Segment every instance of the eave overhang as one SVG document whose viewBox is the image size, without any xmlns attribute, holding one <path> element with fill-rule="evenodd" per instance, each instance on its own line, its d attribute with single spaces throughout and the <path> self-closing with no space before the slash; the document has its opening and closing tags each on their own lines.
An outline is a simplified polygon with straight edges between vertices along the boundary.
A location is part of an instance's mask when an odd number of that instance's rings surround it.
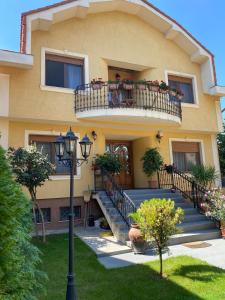
<svg viewBox="0 0 225 300">
<path fill-rule="evenodd" d="M 32 67 L 33 65 L 33 56 L 27 54 L 16 52 L 5 50 L 0 49 L 0 66 L 16 67 L 19 68 L 28 69 Z"/>
</svg>

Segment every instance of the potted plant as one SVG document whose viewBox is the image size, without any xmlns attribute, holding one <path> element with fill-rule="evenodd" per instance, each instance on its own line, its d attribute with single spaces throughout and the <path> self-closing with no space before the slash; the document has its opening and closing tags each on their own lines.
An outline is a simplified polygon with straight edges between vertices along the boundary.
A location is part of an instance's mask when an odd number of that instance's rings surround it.
<svg viewBox="0 0 225 300">
<path fill-rule="evenodd" d="M 134 81 L 133 80 L 125 79 L 127 80 L 123 80 L 123 88 L 126 90 L 132 90 L 134 87 Z"/>
<path fill-rule="evenodd" d="M 113 91 L 111 90 L 117 90 L 119 87 L 119 80 L 116 80 L 112 81 L 114 80 L 109 80 L 108 82 L 108 86 L 109 90 Z"/>
<path fill-rule="evenodd" d="M 182 100 L 182 99 L 184 96 L 183 92 L 181 90 L 177 90 L 177 95 L 176 96 L 178 100 Z"/>
<path fill-rule="evenodd" d="M 177 95 L 177 89 L 173 88 L 169 88 L 169 93 L 171 96 L 176 97 Z"/>
<path fill-rule="evenodd" d="M 162 93 L 168 93 L 169 89 L 169 86 L 163 81 L 162 80 L 159 86 L 159 91 Z"/>
<path fill-rule="evenodd" d="M 218 175 L 215 169 L 216 168 L 212 166 L 200 165 L 192 165 L 191 168 L 190 172 L 193 178 L 197 183 L 201 185 L 205 188 L 211 189 L 212 186 L 215 181 L 218 177 Z"/>
<path fill-rule="evenodd" d="M 224 196 L 222 192 L 219 188 L 218 190 L 214 189 L 215 190 L 209 191 L 207 192 L 205 201 L 205 205 L 207 209 L 206 212 L 206 216 L 210 217 L 214 219 L 219 222 L 220 226 L 221 235 L 224 239 L 225 237 L 225 194 Z"/>
<path fill-rule="evenodd" d="M 164 168 L 168 174 L 172 174 L 174 169 L 174 165 L 169 165 L 165 164 L 164 167 Z"/>
<path fill-rule="evenodd" d="M 146 175 L 151 178 L 155 172 L 157 172 L 163 164 L 163 160 L 157 148 L 150 148 L 148 149 L 147 149 L 144 155 L 141 159 L 143 162 L 143 170 Z M 158 187 L 158 183 L 157 180 L 152 179 L 150 180 L 149 181 L 149 187 L 152 188 L 156 188 Z"/>
<path fill-rule="evenodd" d="M 149 81 L 148 83 L 148 87 L 150 91 L 157 92 L 159 91 L 159 81 L 157 80 L 153 81 Z"/>
<path fill-rule="evenodd" d="M 132 224 L 131 225 L 128 235 L 129 239 L 131 243 L 132 248 L 134 252 L 134 254 L 144 254 L 147 246 L 147 244 L 143 237 L 142 233 L 138 224 L 140 221 L 140 215 L 138 212 L 134 212 L 134 213 L 129 214 L 129 218 L 130 217 L 133 219 L 134 223 Z"/>
<path fill-rule="evenodd" d="M 95 79 L 94 78 L 91 82 L 92 89 L 95 90 L 101 89 L 104 83 L 102 80 L 102 78 L 98 78 L 97 80 Z"/>
<path fill-rule="evenodd" d="M 146 88 L 146 80 L 139 80 L 135 83 L 137 84 L 137 89 L 141 90 L 145 90 Z"/>
<path fill-rule="evenodd" d="M 95 165 L 101 169 L 105 170 L 112 176 L 116 175 L 115 174 L 120 172 L 122 168 L 122 164 L 118 157 L 114 154 L 109 153 L 105 153 L 102 155 L 97 155 L 95 162 Z M 110 180 L 109 176 L 105 175 L 103 178 L 107 192 L 110 194 L 112 194 L 112 180 Z"/>
</svg>

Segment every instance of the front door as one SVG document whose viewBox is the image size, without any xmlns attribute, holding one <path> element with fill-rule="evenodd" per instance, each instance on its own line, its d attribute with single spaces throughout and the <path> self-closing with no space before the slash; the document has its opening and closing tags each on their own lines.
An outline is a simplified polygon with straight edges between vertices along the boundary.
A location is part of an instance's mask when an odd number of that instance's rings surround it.
<svg viewBox="0 0 225 300">
<path fill-rule="evenodd" d="M 133 167 L 132 146 L 132 142 L 128 141 L 119 141 L 109 140 L 107 141 L 106 142 L 106 152 L 111 153 L 118 155 L 119 158 L 122 164 L 122 169 L 120 173 L 115 175 L 116 182 L 124 189 L 129 189 L 133 188 Z"/>
</svg>

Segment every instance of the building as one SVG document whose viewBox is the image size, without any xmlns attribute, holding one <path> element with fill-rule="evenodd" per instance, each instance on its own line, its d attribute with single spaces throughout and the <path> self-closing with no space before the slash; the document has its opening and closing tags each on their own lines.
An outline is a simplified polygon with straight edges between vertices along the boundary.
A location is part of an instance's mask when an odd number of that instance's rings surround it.
<svg viewBox="0 0 225 300">
<path fill-rule="evenodd" d="M 126 171 L 121 173 L 118 180 L 122 187 L 129 188 L 148 187 L 148 180 L 142 170 L 141 158 L 147 147 L 158 147 L 166 164 L 175 163 L 182 171 L 188 171 L 190 162 L 214 165 L 219 172 L 219 165 L 216 136 L 222 129 L 222 122 L 220 104 L 220 97 L 225 95 L 225 88 L 217 85 L 213 53 L 208 50 L 185 29 L 174 20 L 146 1 L 142 0 L 76 1 L 69 0 L 24 13 L 21 19 L 21 38 L 20 53 L 0 49 L 0 127 L 1 135 L 0 144 L 5 148 L 11 146 L 15 148 L 33 143 L 42 148 L 52 162 L 57 164 L 57 171 L 45 185 L 37 191 L 49 228 L 60 228 L 67 225 L 68 211 L 69 177 L 66 170 L 56 162 L 52 142 L 59 133 L 65 133 L 71 125 L 74 132 L 80 137 L 87 133 L 91 139 L 93 131 L 97 135 L 89 163 L 77 168 L 75 176 L 76 217 L 82 220 L 84 213 L 83 192 L 93 188 L 94 182 L 91 158 L 106 151 L 118 151 L 128 165 Z M 154 92 L 147 88 L 143 90 L 139 85 L 143 79 L 154 81 L 163 80 L 175 88 L 180 88 L 184 93 L 183 100 L 178 100 L 172 96 L 159 92 Z M 122 79 L 136 80 L 131 90 L 121 90 L 114 93 L 108 88 L 108 80 L 115 80 L 116 74 Z M 104 85 L 94 87 L 92 80 L 102 78 Z M 73 90 L 80 85 L 75 96 Z"/>
</svg>

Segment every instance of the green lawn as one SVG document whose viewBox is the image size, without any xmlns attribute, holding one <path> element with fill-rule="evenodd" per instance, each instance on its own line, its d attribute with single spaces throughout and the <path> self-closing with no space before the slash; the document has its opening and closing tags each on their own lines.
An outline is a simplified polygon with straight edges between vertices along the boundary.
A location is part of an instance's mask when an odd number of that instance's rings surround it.
<svg viewBox="0 0 225 300">
<path fill-rule="evenodd" d="M 216 300 L 225 300 L 225 271 L 209 265 L 199 260 L 188 257 L 180 257 L 167 259 L 164 264 L 167 275 L 167 279 L 160 280 L 157 273 L 159 265 L 157 261 L 140 265 L 136 265 L 120 269 L 106 270 L 98 261 L 95 255 L 83 242 L 76 238 L 75 243 L 76 256 L 75 258 L 78 294 L 78 300 L 149 300 L 153 299 L 174 300 L 184 300 L 188 299 L 195 300 L 205 299 Z M 65 299 L 65 295 L 67 264 L 67 236 L 63 235 L 48 236 L 46 245 L 38 241 L 35 242 L 43 253 L 43 263 L 42 268 L 47 272 L 49 279 L 47 286 L 47 295 L 39 300 L 61 300 Z"/>
</svg>

